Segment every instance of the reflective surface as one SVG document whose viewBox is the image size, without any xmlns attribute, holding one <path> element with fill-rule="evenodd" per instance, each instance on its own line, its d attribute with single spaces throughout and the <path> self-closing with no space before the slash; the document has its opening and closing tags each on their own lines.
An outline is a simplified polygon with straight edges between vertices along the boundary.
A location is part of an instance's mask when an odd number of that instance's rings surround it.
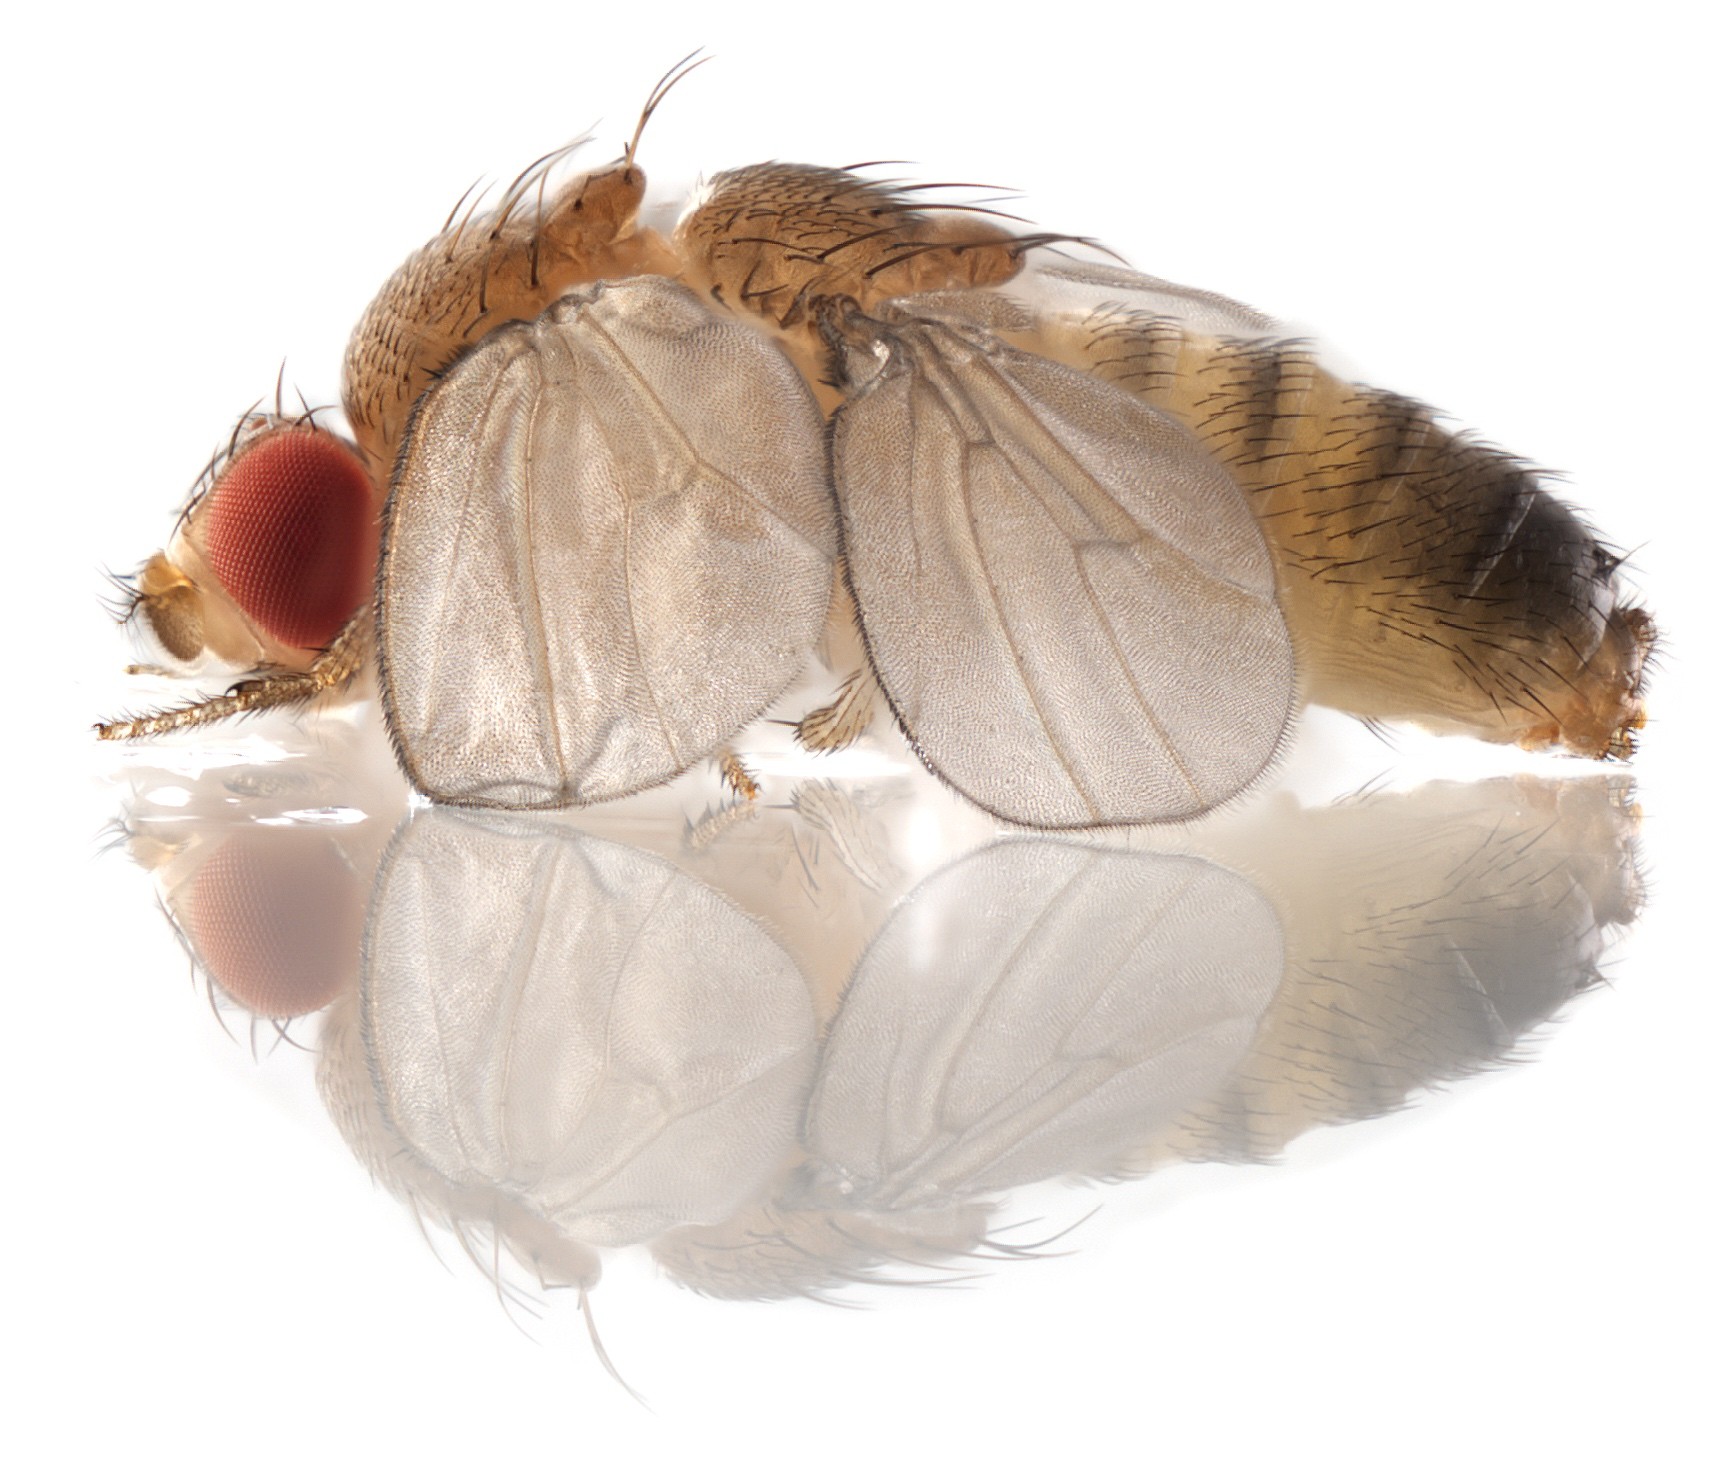
<svg viewBox="0 0 1709 1467">
<path fill-rule="evenodd" d="M 466 812 L 409 803 L 373 719 L 325 723 L 319 747 L 283 744 L 268 764 L 222 764 L 192 779 L 131 756 L 136 788 L 121 824 L 221 1014 L 312 1048 L 318 1093 L 348 1147 L 390 1194 L 474 1252 L 500 1290 L 593 1289 L 607 1250 L 643 1244 L 675 1282 L 724 1299 L 828 1298 L 852 1283 L 964 1280 L 980 1265 L 1045 1251 L 1002 1210 L 1016 1189 L 1063 1180 L 1140 1179 L 1179 1161 L 1268 1161 L 1305 1132 L 1393 1112 L 1427 1090 L 1524 1055 L 1526 1036 L 1597 980 L 1605 946 L 1642 904 L 1628 777 L 1502 778 L 1361 795 L 1315 810 L 1280 792 L 1199 826 L 1064 839 L 1000 828 L 955 802 L 878 737 L 846 758 L 755 757 L 763 801 L 696 808 L 705 796 L 676 788 L 580 813 Z M 1033 1202 L 1055 1218 L 1065 1203 L 1044 1193 Z"/>
<path fill-rule="evenodd" d="M 214 1010 L 165 1009 L 239 1061 L 191 1102 L 225 1109 L 247 1092 L 291 1113 L 291 1170 L 183 1135 L 173 1145 L 194 1171 L 238 1169 L 246 1227 L 279 1211 L 340 1255 L 339 1277 L 387 1279 L 384 1322 L 360 1285 L 328 1321 L 381 1332 L 400 1360 L 445 1353 L 528 1379 L 541 1367 L 505 1341 L 560 1361 L 542 1399 L 641 1422 L 597 1360 L 685 1431 L 763 1395 L 749 1351 L 823 1404 L 871 1389 L 937 1400 L 908 1376 L 948 1349 L 947 1378 L 1004 1366 L 1058 1394 L 1122 1390 L 1129 1369 L 1209 1371 L 1231 1349 L 1246 1371 L 1291 1336 L 1349 1367 L 1349 1321 L 1460 1336 L 1507 1295 L 1568 1330 L 1586 1295 L 1545 1276 L 1585 1248 L 1591 1194 L 1550 1215 L 1562 1147 L 1585 1189 L 1626 1146 L 1578 1114 L 1586 1076 L 1569 1054 L 1553 1099 L 1537 1089 L 1581 1025 L 1607 1039 L 1610 996 L 1589 993 L 1643 899 L 1630 778 L 1586 771 L 1430 782 L 1305 803 L 1296 791 L 1364 733 L 1308 723 L 1288 782 L 1208 823 L 1069 840 L 997 828 L 916 769 L 888 732 L 836 759 L 801 759 L 780 727 L 757 737 L 758 806 L 724 804 L 711 772 L 623 805 L 537 817 L 413 807 L 366 705 L 297 728 L 254 725 L 223 746 L 133 753 L 117 767 L 126 851 L 144 867 Z M 259 1316 L 291 1306 L 264 1268 L 235 1265 Z M 1490 1073 L 1543 1054 L 1521 1088 L 1490 1088 Z M 1409 1108 L 1413 1121 L 1347 1126 Z M 1049 1333 L 1066 1309 L 1073 1340 Z"/>
</svg>

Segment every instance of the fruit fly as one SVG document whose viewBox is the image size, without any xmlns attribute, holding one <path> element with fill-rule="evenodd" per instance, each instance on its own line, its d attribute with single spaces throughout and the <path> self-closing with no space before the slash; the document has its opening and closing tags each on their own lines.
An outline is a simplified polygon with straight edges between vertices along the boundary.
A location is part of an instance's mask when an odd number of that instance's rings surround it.
<svg viewBox="0 0 1709 1467">
<path fill-rule="evenodd" d="M 254 670 L 223 696 L 100 728 L 102 738 L 143 737 L 317 696 L 374 659 L 390 735 L 410 781 L 433 800 L 508 808 L 571 806 L 628 795 L 714 756 L 745 786 L 729 742 L 796 679 L 836 604 L 853 607 L 866 664 L 796 731 L 808 749 L 842 748 L 864 729 L 880 693 L 924 764 L 985 810 L 1022 825 L 1076 827 L 1189 818 L 1241 792 L 1274 760 L 1300 700 L 1521 745 L 1613 758 L 1631 754 L 1653 625 L 1617 588 L 1618 558 L 1517 459 L 1444 428 L 1417 402 L 1341 381 L 1257 312 L 1220 296 L 1072 257 L 1073 236 L 1020 232 L 989 208 L 929 206 L 927 191 L 847 170 L 770 162 L 713 176 L 668 238 L 638 223 L 646 182 L 634 158 L 643 128 L 692 57 L 657 86 L 621 159 L 547 191 L 556 153 L 523 171 L 491 211 L 461 210 L 387 282 L 356 328 L 344 361 L 343 405 L 355 442 L 282 412 L 247 421 L 184 516 L 171 548 L 142 568 L 130 609 L 180 661 L 206 651 Z"/>
</svg>

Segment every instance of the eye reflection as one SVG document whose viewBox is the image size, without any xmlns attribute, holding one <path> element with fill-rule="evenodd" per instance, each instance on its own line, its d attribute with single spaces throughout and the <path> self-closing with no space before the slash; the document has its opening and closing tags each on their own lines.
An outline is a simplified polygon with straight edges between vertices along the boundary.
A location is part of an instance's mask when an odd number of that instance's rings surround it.
<svg viewBox="0 0 1709 1467">
<path fill-rule="evenodd" d="M 269 1022 L 317 1007 L 320 1094 L 346 1142 L 386 1188 L 487 1258 L 504 1252 L 536 1286 L 592 1287 L 602 1249 L 644 1244 L 675 1282 L 719 1298 L 824 1297 L 858 1282 L 928 1281 L 1036 1248 L 1001 1211 L 1014 1189 L 1059 1178 L 1131 1183 L 1175 1162 L 1268 1160 L 1310 1129 L 1371 1118 L 1525 1051 L 1526 1036 L 1595 980 L 1607 941 L 1641 905 L 1628 784 L 1610 777 L 1441 784 L 1304 811 L 1278 796 L 1149 850 L 940 821 L 948 859 L 923 869 L 918 831 L 944 797 L 891 777 L 856 785 L 804 781 L 791 799 L 735 817 L 687 818 L 671 794 L 591 815 L 472 814 L 437 808 L 406 814 L 396 776 L 356 791 L 337 787 L 344 750 L 329 749 L 325 766 L 219 771 L 189 784 L 182 805 L 139 790 L 131 849 L 156 869 L 166 906 L 214 983 Z M 298 1002 L 231 980 L 246 970 L 303 977 Z"/>
</svg>

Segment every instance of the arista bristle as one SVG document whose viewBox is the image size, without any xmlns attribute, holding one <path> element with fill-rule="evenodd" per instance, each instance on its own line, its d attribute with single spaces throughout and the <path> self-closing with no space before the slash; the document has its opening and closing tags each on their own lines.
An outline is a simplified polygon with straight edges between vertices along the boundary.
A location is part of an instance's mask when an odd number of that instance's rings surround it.
<svg viewBox="0 0 1709 1467">
<path fill-rule="evenodd" d="M 353 450 L 333 434 L 299 423 L 265 432 L 240 451 L 210 491 L 203 531 L 209 561 L 223 588 L 254 623 L 281 644 L 304 649 L 324 647 L 371 594 L 377 551 L 376 503 L 367 472 Z"/>
</svg>

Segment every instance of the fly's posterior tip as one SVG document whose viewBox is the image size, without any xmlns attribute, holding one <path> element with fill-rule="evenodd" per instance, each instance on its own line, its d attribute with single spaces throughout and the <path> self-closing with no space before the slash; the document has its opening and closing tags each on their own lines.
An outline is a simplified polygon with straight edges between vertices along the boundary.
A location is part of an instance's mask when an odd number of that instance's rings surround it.
<svg viewBox="0 0 1709 1467">
<path fill-rule="evenodd" d="M 1644 699 L 1650 666 L 1658 648 L 1660 637 L 1654 618 L 1644 609 L 1635 605 L 1628 605 L 1618 609 L 1611 620 L 1605 643 L 1616 640 L 1615 629 L 1620 629 L 1619 643 L 1624 647 L 1627 671 L 1623 721 L 1612 744 L 1610 757 L 1629 760 L 1636 751 L 1638 733 L 1646 727 L 1648 718 Z"/>
<path fill-rule="evenodd" d="M 1630 605 L 1619 608 L 1609 617 L 1603 639 L 1584 666 L 1573 706 L 1541 742 L 1563 745 L 1568 751 L 1604 760 L 1630 761 L 1637 749 L 1637 735 L 1648 723 L 1644 698 L 1648 669 L 1659 639 L 1653 617 L 1640 607 Z"/>
</svg>

